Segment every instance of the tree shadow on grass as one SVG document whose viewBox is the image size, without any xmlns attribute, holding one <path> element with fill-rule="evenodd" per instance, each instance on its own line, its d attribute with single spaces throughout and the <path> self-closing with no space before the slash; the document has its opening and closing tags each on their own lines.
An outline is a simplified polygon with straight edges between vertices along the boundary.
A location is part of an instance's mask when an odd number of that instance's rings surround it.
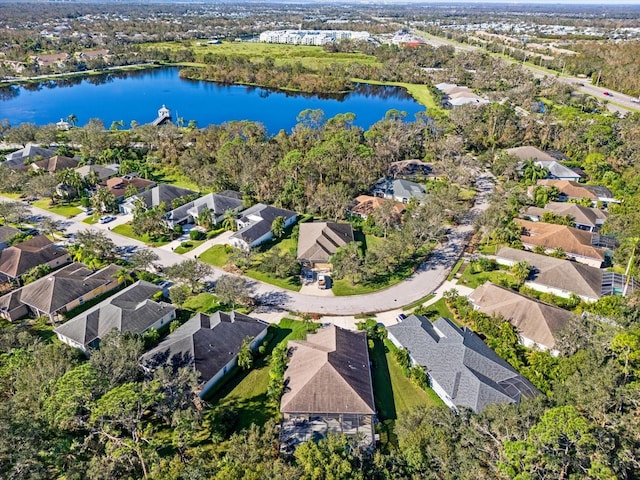
<svg viewBox="0 0 640 480">
<path fill-rule="evenodd" d="M 372 372 L 374 391 L 374 396 L 379 419 L 380 421 L 391 420 L 395 420 L 397 417 L 390 372 L 385 353 L 386 347 L 380 339 L 375 339 L 373 345 L 373 349 L 371 349 L 371 359 L 373 363 Z"/>
</svg>

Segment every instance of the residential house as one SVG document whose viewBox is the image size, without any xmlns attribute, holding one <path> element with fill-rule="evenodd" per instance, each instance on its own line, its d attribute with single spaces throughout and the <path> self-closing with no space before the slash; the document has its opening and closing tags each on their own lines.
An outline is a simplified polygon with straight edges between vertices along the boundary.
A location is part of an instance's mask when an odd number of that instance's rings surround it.
<svg viewBox="0 0 640 480">
<path fill-rule="evenodd" d="M 112 177 L 118 174 L 119 167 L 117 164 L 107 165 L 99 165 L 89 164 L 76 168 L 75 170 L 84 180 L 92 174 L 96 176 L 99 182 L 103 182 Z"/>
<path fill-rule="evenodd" d="M 121 177 L 115 177 L 109 178 L 99 186 L 105 188 L 116 197 L 117 201 L 120 202 L 124 199 L 127 192 L 127 188 L 131 185 L 136 188 L 138 192 L 140 192 L 148 188 L 153 188 L 156 184 L 154 181 L 141 178 L 133 174 L 128 174 Z"/>
<path fill-rule="evenodd" d="M 547 178 L 557 180 L 579 181 L 582 176 L 581 174 L 560 163 L 551 155 L 533 146 L 523 146 L 507 149 L 506 153 L 516 157 L 522 162 L 529 160 L 533 161 L 535 165 L 545 168 L 549 173 Z"/>
<path fill-rule="evenodd" d="M 496 254 L 496 260 L 500 265 L 513 266 L 516 262 L 524 261 L 532 267 L 531 275 L 525 282 L 525 286 L 544 293 L 549 293 L 566 298 L 576 295 L 586 302 L 594 302 L 607 295 L 617 295 L 630 294 L 637 287 L 634 279 L 625 275 L 589 266 L 579 263 L 506 247 L 501 247 Z"/>
<path fill-rule="evenodd" d="M 68 157 L 60 155 L 55 155 L 52 157 L 36 161 L 30 164 L 29 168 L 34 171 L 39 172 L 43 171 L 50 174 L 54 174 L 67 169 L 74 169 L 78 167 L 79 161 L 78 159 Z"/>
<path fill-rule="evenodd" d="M 607 219 L 609 214 L 601 209 L 579 205 L 575 203 L 559 202 L 550 202 L 543 208 L 533 206 L 527 208 L 522 211 L 521 216 L 526 219 L 533 221 L 542 221 L 543 217 L 545 213 L 552 213 L 561 217 L 570 217 L 575 227 L 576 228 L 590 232 L 598 231 Z"/>
<path fill-rule="evenodd" d="M 25 170 L 29 167 L 27 164 L 38 160 L 47 159 L 57 154 L 54 150 L 43 148 L 34 144 L 28 143 L 25 147 L 9 154 L 5 155 L 5 161 L 2 165 L 15 170 Z"/>
<path fill-rule="evenodd" d="M 520 238 L 523 245 L 527 250 L 532 250 L 537 247 L 543 247 L 547 254 L 559 249 L 563 250 L 567 258 L 595 267 L 601 267 L 607 257 L 606 249 L 594 246 L 594 234 L 577 228 L 560 225 L 529 221 L 521 219 L 514 219 L 515 223 L 523 228 L 523 233 Z"/>
<path fill-rule="evenodd" d="M 0 274 L 4 275 L 10 280 L 15 281 L 19 280 L 21 276 L 33 268 L 40 265 L 47 265 L 53 269 L 70 262 L 71 258 L 69 253 L 66 249 L 59 247 L 51 242 L 46 236 L 36 236 L 28 240 L 14 245 L 0 251 Z"/>
<path fill-rule="evenodd" d="M 408 203 L 410 199 L 415 198 L 420 202 L 426 199 L 426 188 L 422 185 L 417 183 L 402 179 L 382 178 L 376 182 L 371 193 L 375 196 L 393 200 L 404 204 Z"/>
<path fill-rule="evenodd" d="M 101 302 L 80 315 L 71 319 L 54 330 L 59 340 L 86 353 L 91 348 L 97 348 L 102 337 L 114 330 L 124 333 L 140 334 L 152 328 L 159 328 L 175 319 L 176 313 L 176 307 L 168 303 L 151 300 L 154 294 L 163 291 L 159 286 L 140 280 Z"/>
<path fill-rule="evenodd" d="M 390 164 L 388 172 L 389 176 L 396 178 L 404 178 L 423 177 L 429 180 L 434 180 L 441 177 L 445 174 L 432 164 L 416 159 L 410 159 L 393 162 Z"/>
<path fill-rule="evenodd" d="M 250 338 L 249 348 L 256 350 L 268 332 L 268 323 L 234 311 L 227 313 L 218 311 L 212 314 L 197 313 L 181 326 L 169 335 L 158 345 L 143 356 L 141 361 L 146 368 L 152 369 L 165 364 L 170 364 L 177 368 L 189 366 L 196 371 L 203 385 L 199 394 L 202 397 L 236 365 L 239 352 L 245 339 Z"/>
<path fill-rule="evenodd" d="M 31 313 L 37 316 L 48 316 L 52 322 L 60 319 L 61 315 L 105 292 L 115 289 L 119 284 L 115 276 L 120 267 L 116 265 L 110 265 L 95 272 L 89 269 L 85 265 L 76 262 L 62 268 L 0 298 L 0 316 L 12 321 Z"/>
<path fill-rule="evenodd" d="M 386 202 L 393 202 L 393 210 L 400 216 L 407 207 L 402 203 L 394 202 L 391 200 L 384 199 L 380 197 L 376 197 L 367 195 L 360 195 L 354 199 L 353 205 L 349 210 L 349 214 L 358 216 L 365 219 Z"/>
<path fill-rule="evenodd" d="M 280 437 L 282 450 L 289 453 L 300 443 L 333 433 L 341 433 L 355 438 L 364 446 L 373 448 L 375 439 L 374 426 L 376 415 L 366 333 L 350 331 L 331 324 L 313 334 L 308 334 L 306 340 L 289 341 L 290 360 L 284 375 L 285 390 L 281 400 L 282 425 Z"/>
<path fill-rule="evenodd" d="M 167 223 L 171 226 L 188 223 L 194 223 L 201 213 L 207 210 L 211 212 L 212 221 L 217 224 L 223 220 L 227 211 L 236 214 L 242 210 L 244 205 L 242 199 L 235 196 L 230 196 L 220 193 L 218 194 L 210 193 L 173 210 L 167 214 Z"/>
<path fill-rule="evenodd" d="M 432 323 L 424 316 L 411 315 L 399 323 L 388 327 L 389 339 L 398 347 L 407 349 L 413 364 L 423 366 L 426 370 L 430 385 L 447 406 L 453 409 L 468 408 L 478 413 L 489 405 L 499 403 L 519 403 L 522 398 L 531 398 L 539 393 L 536 388 L 510 365 L 492 350 L 470 329 L 457 327 L 452 321 L 441 317 Z"/>
<path fill-rule="evenodd" d="M 455 108 L 467 104 L 482 105 L 491 103 L 488 100 L 479 96 L 466 86 L 459 86 L 455 84 L 441 83 L 434 86 L 443 93 L 442 105 L 446 108 Z"/>
<path fill-rule="evenodd" d="M 314 269 L 325 270 L 331 270 L 330 256 L 336 253 L 337 249 L 343 247 L 349 243 L 354 241 L 353 229 L 351 223 L 319 222 L 307 222 L 299 224 L 299 232 L 297 256 L 298 261 L 307 266 Z"/>
<path fill-rule="evenodd" d="M 263 204 L 257 204 L 239 213 L 241 217 L 236 220 L 238 231 L 233 234 L 230 238 L 230 244 L 234 247 L 247 250 L 257 246 L 273 238 L 273 233 L 271 229 L 272 222 L 276 217 L 281 216 L 285 218 L 285 228 L 291 226 L 297 219 L 297 213 L 292 211 Z"/>
<path fill-rule="evenodd" d="M 620 201 L 614 198 L 613 193 L 607 188 L 602 186 L 581 184 L 574 181 L 564 180 L 560 180 L 544 179 L 537 182 L 538 186 L 554 186 L 559 190 L 560 194 L 559 200 L 562 201 L 588 199 L 592 202 L 592 205 L 596 205 L 597 201 L 605 204 L 614 203 L 620 203 Z M 531 187 L 528 192 L 531 195 L 535 187 Z"/>
<path fill-rule="evenodd" d="M 573 314 L 567 310 L 535 300 L 508 289 L 487 282 L 473 291 L 469 298 L 475 309 L 485 314 L 503 318 L 511 323 L 517 330 L 523 345 L 530 348 L 535 347 L 550 351 L 556 356 L 559 352 L 555 350 L 556 340 L 556 335 L 567 326 Z"/>
<path fill-rule="evenodd" d="M 35 62 L 38 66 L 43 67 L 47 67 L 54 66 L 63 67 L 70 57 L 67 53 L 55 53 L 53 54 L 43 54 L 35 56 L 30 56 L 30 59 Z"/>
<path fill-rule="evenodd" d="M 103 59 L 107 59 L 110 55 L 110 51 L 106 49 L 99 49 L 95 50 L 89 50 L 83 51 L 76 53 L 77 58 L 83 60 L 89 61 Z"/>
<path fill-rule="evenodd" d="M 0 228 L 0 251 L 5 249 L 9 246 L 9 242 L 18 234 L 22 232 L 19 229 L 5 225 L 1 225 Z"/>
<path fill-rule="evenodd" d="M 132 214 L 135 208 L 135 203 L 141 200 L 146 208 L 151 208 L 156 207 L 163 203 L 169 211 L 173 208 L 174 201 L 178 202 L 185 197 L 190 198 L 199 193 L 195 191 L 167 184 L 159 184 L 154 187 L 132 196 L 126 198 L 119 208 L 122 213 L 128 214 Z"/>
</svg>

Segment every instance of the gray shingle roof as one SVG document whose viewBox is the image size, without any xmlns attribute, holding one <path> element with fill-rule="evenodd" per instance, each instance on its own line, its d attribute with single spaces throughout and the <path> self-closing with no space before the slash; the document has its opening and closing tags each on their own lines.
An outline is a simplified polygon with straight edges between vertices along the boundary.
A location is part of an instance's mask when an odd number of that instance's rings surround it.
<svg viewBox="0 0 640 480">
<path fill-rule="evenodd" d="M 142 358 L 143 363 L 152 368 L 167 363 L 177 366 L 191 365 L 199 374 L 201 380 L 206 382 L 214 376 L 238 354 L 243 342 L 246 337 L 255 338 L 267 329 L 268 325 L 261 321 L 237 312 L 217 312 L 211 315 L 197 313 L 184 324 L 169 335 L 156 347 L 145 354 Z"/>
<path fill-rule="evenodd" d="M 487 405 L 495 403 L 518 403 L 522 397 L 533 397 L 539 393 L 532 384 L 492 350 L 473 332 L 467 328 L 460 329 L 449 320 L 440 318 L 432 324 L 426 317 L 411 315 L 400 323 L 389 327 L 389 331 L 398 342 L 406 348 L 415 362 L 425 367 L 430 377 L 441 386 L 456 406 L 469 408 L 476 412 L 482 411 Z"/>
<path fill-rule="evenodd" d="M 182 188 L 167 184 L 159 184 L 159 185 L 130 197 L 127 201 L 138 198 L 142 199 L 146 207 L 149 208 L 157 206 L 164 202 L 169 210 L 171 209 L 173 200 L 198 193 L 189 189 Z"/>
<path fill-rule="evenodd" d="M 12 163 L 19 162 L 23 162 L 27 159 L 33 159 L 37 157 L 48 158 L 56 154 L 55 150 L 48 149 L 32 144 L 28 144 L 23 148 L 21 149 L 6 155 L 5 157 L 7 161 Z"/>
<path fill-rule="evenodd" d="M 330 256 L 334 254 L 338 248 L 343 247 L 347 244 L 354 241 L 354 237 L 352 225 L 348 223 L 320 222 L 309 222 L 300 224 L 297 255 L 298 260 L 304 260 L 314 262 L 327 262 Z"/>
<path fill-rule="evenodd" d="M 278 216 L 284 217 L 286 221 L 297 214 L 292 211 L 263 204 L 257 204 L 241 212 L 243 221 L 250 222 L 249 225 L 239 230 L 232 235 L 231 238 L 238 238 L 244 240 L 248 245 L 262 237 L 270 231 L 273 220 Z M 261 219 L 254 221 L 249 218 L 254 216 Z"/>
<path fill-rule="evenodd" d="M 114 329 L 121 332 L 142 333 L 167 314 L 177 308 L 172 305 L 162 302 L 156 302 L 150 299 L 153 295 L 162 290 L 157 286 L 145 281 L 138 281 L 115 295 L 101 302 L 79 316 L 72 319 L 55 329 L 55 332 L 76 342 L 87 347 L 92 342 L 102 337 Z"/>
<path fill-rule="evenodd" d="M 243 203 L 242 200 L 227 196 L 210 193 L 169 212 L 166 217 L 170 220 L 179 220 L 185 217 L 191 213 L 194 218 L 207 209 L 211 211 L 215 222 L 219 222 L 227 210 L 235 211 L 242 207 Z"/>
<path fill-rule="evenodd" d="M 402 179 L 382 178 L 374 185 L 373 191 L 381 194 L 401 198 L 405 198 L 409 199 L 414 197 L 420 200 L 424 199 L 426 196 L 426 190 L 424 186 L 420 184 Z"/>
<path fill-rule="evenodd" d="M 349 331 L 331 324 L 314 334 L 308 334 L 306 341 L 289 341 L 289 347 L 293 352 L 285 374 L 285 392 L 282 397 L 280 410 L 284 413 L 316 413 L 327 414 L 334 413 L 375 414 L 375 406 L 374 402 L 366 333 Z"/>
</svg>

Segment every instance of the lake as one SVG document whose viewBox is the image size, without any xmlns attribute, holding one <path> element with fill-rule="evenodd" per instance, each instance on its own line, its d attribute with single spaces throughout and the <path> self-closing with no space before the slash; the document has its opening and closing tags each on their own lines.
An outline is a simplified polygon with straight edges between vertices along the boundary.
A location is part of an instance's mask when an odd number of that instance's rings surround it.
<svg viewBox="0 0 640 480">
<path fill-rule="evenodd" d="M 356 115 L 355 124 L 366 129 L 382 118 L 388 110 L 394 109 L 406 112 L 410 121 L 416 113 L 425 111 L 425 107 L 416 102 L 403 88 L 363 84 L 358 84 L 355 92 L 334 96 L 323 96 L 277 91 L 260 88 L 180 79 L 178 68 L 156 68 L 137 72 L 111 73 L 98 76 L 73 78 L 5 88 L 0 91 L 0 119 L 7 119 L 12 125 L 27 122 L 43 125 L 56 122 L 72 114 L 77 117 L 77 125 L 84 125 L 92 118 L 100 118 L 108 129 L 113 121 L 124 121 L 126 128 L 134 120 L 140 124 L 150 123 L 155 119 L 158 109 L 164 104 L 171 110 L 174 121 L 181 116 L 187 124 L 192 119 L 201 127 L 233 120 L 250 120 L 263 123 L 271 135 L 282 129 L 289 131 L 295 125 L 298 114 L 305 109 L 322 109 L 328 119 L 338 114 L 350 112 Z"/>
</svg>

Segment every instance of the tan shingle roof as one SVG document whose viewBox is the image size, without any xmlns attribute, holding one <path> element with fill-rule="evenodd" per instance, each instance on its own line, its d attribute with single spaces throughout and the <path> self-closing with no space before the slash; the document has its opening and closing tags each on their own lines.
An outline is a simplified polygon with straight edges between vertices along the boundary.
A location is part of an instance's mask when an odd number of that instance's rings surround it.
<svg viewBox="0 0 640 480">
<path fill-rule="evenodd" d="M 31 239 L 12 246 L 0 252 L 0 272 L 12 278 L 17 278 L 35 266 L 50 262 L 56 258 L 63 257 L 68 254 L 67 250 L 56 246 L 44 236 L 37 236 Z"/>
<path fill-rule="evenodd" d="M 490 315 L 501 316 L 512 324 L 522 336 L 550 349 L 554 348 L 555 342 L 554 334 L 563 329 L 573 315 L 569 312 L 558 307 L 543 303 L 488 282 L 473 291 L 469 298 L 483 313 Z"/>
<path fill-rule="evenodd" d="M 33 163 L 31 168 L 44 170 L 50 173 L 55 173 L 67 169 L 72 168 L 72 169 L 77 167 L 79 162 L 78 160 L 64 156 L 56 155 L 48 159 L 44 159 Z"/>
<path fill-rule="evenodd" d="M 563 180 L 558 180 L 544 179 L 537 182 L 538 185 L 551 186 L 555 186 L 564 196 L 571 198 L 588 198 L 595 201 L 602 197 L 613 198 L 613 194 L 605 187 L 592 185 L 583 185 L 575 181 Z"/>
<path fill-rule="evenodd" d="M 507 149 L 506 152 L 507 154 L 512 155 L 516 157 L 522 161 L 530 160 L 549 161 L 555 161 L 556 159 L 550 155 L 543 151 L 535 147 L 531 146 L 523 146 Z"/>
<path fill-rule="evenodd" d="M 290 362 L 285 373 L 286 389 L 281 401 L 281 413 L 320 413 L 325 414 L 336 413 L 375 414 L 375 408 L 370 369 L 366 333 L 349 331 L 333 325 L 307 336 L 307 341 L 290 341 L 289 346 L 293 351 Z"/>
<path fill-rule="evenodd" d="M 544 208 L 530 207 L 525 211 L 525 215 L 541 216 L 546 212 L 552 212 L 560 216 L 569 216 L 573 218 L 576 223 L 593 226 L 594 227 L 603 223 L 608 217 L 608 213 L 596 208 L 587 207 L 573 203 L 561 202 L 549 202 Z"/>
<path fill-rule="evenodd" d="M 354 240 L 352 225 L 348 223 L 342 224 L 331 222 L 309 222 L 300 224 L 297 257 L 300 260 L 305 260 L 313 262 L 327 262 L 330 256 L 335 253 L 338 248 L 343 247 Z"/>
<path fill-rule="evenodd" d="M 525 234 L 521 236 L 522 243 L 526 245 L 541 246 L 550 249 L 562 248 L 565 252 L 588 258 L 598 259 L 604 262 L 605 256 L 605 250 L 591 246 L 592 237 L 592 233 L 567 226 L 535 222 L 519 219 L 514 219 L 515 223 L 521 226 L 525 229 Z"/>
</svg>

